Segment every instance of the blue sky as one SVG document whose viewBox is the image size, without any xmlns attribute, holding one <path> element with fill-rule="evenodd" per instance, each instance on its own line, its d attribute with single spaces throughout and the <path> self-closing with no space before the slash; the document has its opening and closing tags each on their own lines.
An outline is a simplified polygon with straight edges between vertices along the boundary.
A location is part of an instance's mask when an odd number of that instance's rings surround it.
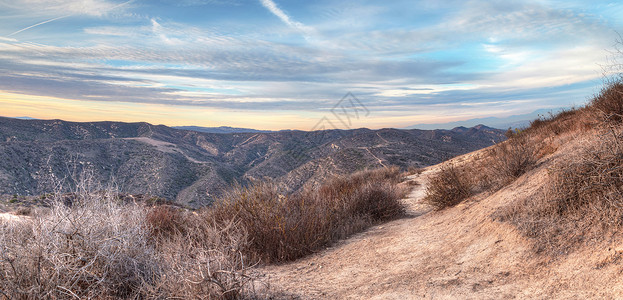
<svg viewBox="0 0 623 300">
<path fill-rule="evenodd" d="M 330 111 L 347 92 L 351 92 L 370 113 L 356 117 L 349 127 L 404 127 L 419 123 L 439 123 L 464 119 L 525 113 L 540 109 L 582 104 L 600 88 L 604 65 L 623 27 L 623 3 L 612 1 L 349 1 L 207 0 L 116 1 L 110 0 L 0 0 L 0 115 L 90 121 L 102 120 L 143 121 L 167 125 L 232 126 L 265 129 L 311 129 L 323 118 L 336 118 Z"/>
</svg>

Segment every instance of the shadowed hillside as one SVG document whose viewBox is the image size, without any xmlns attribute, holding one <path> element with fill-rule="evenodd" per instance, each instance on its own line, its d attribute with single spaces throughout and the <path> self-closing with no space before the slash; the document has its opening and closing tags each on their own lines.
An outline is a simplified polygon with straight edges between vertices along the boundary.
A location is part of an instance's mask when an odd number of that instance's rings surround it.
<svg viewBox="0 0 623 300">
<path fill-rule="evenodd" d="M 122 192 L 160 196 L 194 208 L 208 204 L 226 188 L 236 181 L 243 184 L 255 180 L 272 179 L 293 191 L 306 186 L 312 187 L 328 177 L 366 169 L 394 165 L 402 168 L 427 166 L 461 154 L 485 147 L 505 138 L 501 131 L 481 126 L 451 130 L 401 130 L 391 129 L 373 130 L 365 129 L 306 132 L 296 131 L 218 134 L 174 129 L 166 126 L 143 123 L 101 122 L 78 123 L 56 120 L 26 120 L 0 118 L 0 160 L 4 162 L 0 167 L 0 195 L 36 195 L 52 191 L 51 178 L 65 178 L 71 181 L 74 174 L 84 169 L 92 170 L 98 181 L 104 183 L 114 178 Z"/>
</svg>

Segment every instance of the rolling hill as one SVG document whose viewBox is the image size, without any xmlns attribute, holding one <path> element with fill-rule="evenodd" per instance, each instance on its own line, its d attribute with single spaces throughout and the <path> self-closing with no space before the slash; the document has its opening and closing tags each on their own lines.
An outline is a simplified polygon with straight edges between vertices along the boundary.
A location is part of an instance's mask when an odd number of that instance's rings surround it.
<svg viewBox="0 0 623 300">
<path fill-rule="evenodd" d="M 0 195 L 37 195 L 52 191 L 54 182 L 63 181 L 70 187 L 74 178 L 85 170 L 89 170 L 96 182 L 103 184 L 115 183 L 122 192 L 160 196 L 189 207 L 199 207 L 209 204 L 226 188 L 237 182 L 243 184 L 253 181 L 269 179 L 283 185 L 285 190 L 292 191 L 316 185 L 320 181 L 332 176 L 369 168 L 396 165 L 404 169 L 412 166 L 421 167 L 435 164 L 455 156 L 482 148 L 504 139 L 503 131 L 480 125 L 470 128 L 459 127 L 452 130 L 407 130 L 389 129 L 373 130 L 365 129 L 317 131 L 311 132 L 295 131 L 235 133 L 220 134 L 176 129 L 167 126 L 144 123 L 102 122 L 70 122 L 59 120 L 28 120 L 0 118 L 0 180 Z"/>
</svg>

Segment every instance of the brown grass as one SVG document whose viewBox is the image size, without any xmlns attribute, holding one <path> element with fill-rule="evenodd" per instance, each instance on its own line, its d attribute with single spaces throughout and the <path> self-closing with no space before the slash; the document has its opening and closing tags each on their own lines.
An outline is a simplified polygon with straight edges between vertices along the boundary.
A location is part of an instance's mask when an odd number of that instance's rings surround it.
<svg viewBox="0 0 623 300">
<path fill-rule="evenodd" d="M 591 109 L 587 107 L 580 107 L 578 108 L 563 109 L 557 113 L 551 113 L 547 116 L 542 116 L 530 122 L 530 126 L 522 131 L 533 138 L 544 139 L 560 135 L 567 132 L 579 131 L 580 130 L 585 131 L 592 128 L 599 123 Z"/>
<path fill-rule="evenodd" d="M 623 84 L 619 81 L 608 85 L 584 108 L 572 111 L 566 111 L 546 121 L 534 123 L 526 132 L 530 134 L 536 143 L 548 138 L 545 134 L 556 135 L 552 128 L 564 128 L 566 132 L 582 132 L 589 128 L 594 128 L 598 131 L 596 140 L 592 140 L 584 146 L 581 152 L 568 154 L 549 169 L 549 183 L 545 188 L 542 197 L 523 200 L 501 209 L 496 216 L 501 220 L 510 221 L 535 242 L 535 247 L 537 251 L 555 255 L 569 253 L 579 245 L 604 240 L 620 231 L 623 225 L 623 148 L 623 129 L 621 115 L 623 111 Z"/>
<path fill-rule="evenodd" d="M 437 210 L 439 210 L 456 205 L 462 201 L 470 197 L 472 194 L 473 183 L 465 168 L 460 168 L 454 165 L 449 165 L 441 168 L 441 170 L 434 176 L 430 180 L 426 191 L 426 195 L 424 201 L 431 205 Z"/>
<path fill-rule="evenodd" d="M 168 236 L 176 234 L 184 234 L 187 226 L 183 217 L 183 213 L 181 209 L 165 205 L 159 205 L 147 209 L 146 219 L 146 223 L 150 231 L 151 236 L 156 237 Z"/>
<path fill-rule="evenodd" d="M 623 101 L 620 100 L 623 98 L 623 81 L 617 80 L 607 84 L 602 89 L 598 95 L 594 97 L 590 104 L 591 107 L 601 114 L 606 121 L 619 123 L 623 121 Z"/>
<path fill-rule="evenodd" d="M 536 156 L 536 142 L 532 140 L 529 134 L 520 132 L 510 135 L 509 139 L 492 149 L 492 161 L 493 173 L 495 177 L 499 178 L 501 185 L 506 185 L 525 173 L 535 167 L 537 161 Z"/>
<path fill-rule="evenodd" d="M 601 136 L 598 143 L 584 149 L 582 153 L 567 157 L 549 170 L 549 179 L 551 183 L 546 187 L 542 197 L 535 199 L 527 199 L 502 210 L 501 219 L 509 220 L 528 236 L 534 240 L 536 249 L 551 254 L 564 254 L 573 250 L 577 245 L 592 241 L 603 240 L 608 236 L 617 232 L 622 228 L 623 222 L 623 158 L 622 128 Z"/>
<path fill-rule="evenodd" d="M 406 190 L 396 187 L 401 178 L 398 168 L 388 168 L 371 171 L 365 171 L 346 177 L 336 178 L 322 185 L 318 190 L 308 191 L 292 195 L 283 195 L 275 185 L 268 183 L 261 183 L 248 187 L 240 187 L 233 189 L 205 213 L 218 222 L 236 221 L 246 230 L 251 238 L 247 255 L 268 262 L 282 262 L 296 259 L 317 251 L 337 240 L 362 230 L 370 225 L 395 218 L 405 212 L 400 200 L 404 195 Z"/>
<path fill-rule="evenodd" d="M 438 210 L 454 206 L 475 194 L 482 192 L 496 190 L 512 182 L 522 175 L 535 167 L 537 163 L 537 144 L 531 134 L 525 131 L 508 131 L 507 140 L 494 146 L 486 151 L 486 157 L 471 161 L 467 164 L 452 164 L 442 167 L 439 173 L 432 177 L 426 191 L 426 196 L 424 200 Z"/>
</svg>

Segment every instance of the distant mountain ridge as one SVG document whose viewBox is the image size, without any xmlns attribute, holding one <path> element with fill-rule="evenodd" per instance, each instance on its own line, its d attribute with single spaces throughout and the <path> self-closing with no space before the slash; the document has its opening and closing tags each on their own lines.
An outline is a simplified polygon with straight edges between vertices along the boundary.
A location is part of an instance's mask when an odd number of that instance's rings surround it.
<svg viewBox="0 0 623 300">
<path fill-rule="evenodd" d="M 245 128 L 239 128 L 226 126 L 212 127 L 190 126 L 173 126 L 172 128 L 183 130 L 189 130 L 201 132 L 212 133 L 219 133 L 223 134 L 232 133 L 254 133 L 269 132 L 273 132 L 265 130 L 260 130 Z"/>
<path fill-rule="evenodd" d="M 0 181 L 0 195 L 37 195 L 51 191 L 50 178 L 69 178 L 80 170 L 91 170 L 96 181 L 107 185 L 112 177 L 122 192 L 136 194 L 149 194 L 164 197 L 186 206 L 197 207 L 209 204 L 224 190 L 236 181 L 243 184 L 251 181 L 269 179 L 291 191 L 306 187 L 312 187 L 332 176 L 350 173 L 363 169 L 394 165 L 403 168 L 436 164 L 451 157 L 485 147 L 504 139 L 503 131 L 483 126 L 445 130 L 354 129 L 350 130 L 255 132 L 245 133 L 212 133 L 184 130 L 141 122 L 135 123 L 111 122 L 70 122 L 59 120 L 24 120 L 0 117 Z"/>
<path fill-rule="evenodd" d="M 556 112 L 562 110 L 562 108 L 556 108 L 552 109 L 541 109 L 525 114 L 513 115 L 501 118 L 495 117 L 479 118 L 453 122 L 430 124 L 417 124 L 406 127 L 405 129 L 420 129 L 424 130 L 445 129 L 450 129 L 458 127 L 471 127 L 483 124 L 490 127 L 498 129 L 518 128 L 527 127 L 531 121 L 543 116 L 548 116 L 550 112 Z"/>
</svg>

